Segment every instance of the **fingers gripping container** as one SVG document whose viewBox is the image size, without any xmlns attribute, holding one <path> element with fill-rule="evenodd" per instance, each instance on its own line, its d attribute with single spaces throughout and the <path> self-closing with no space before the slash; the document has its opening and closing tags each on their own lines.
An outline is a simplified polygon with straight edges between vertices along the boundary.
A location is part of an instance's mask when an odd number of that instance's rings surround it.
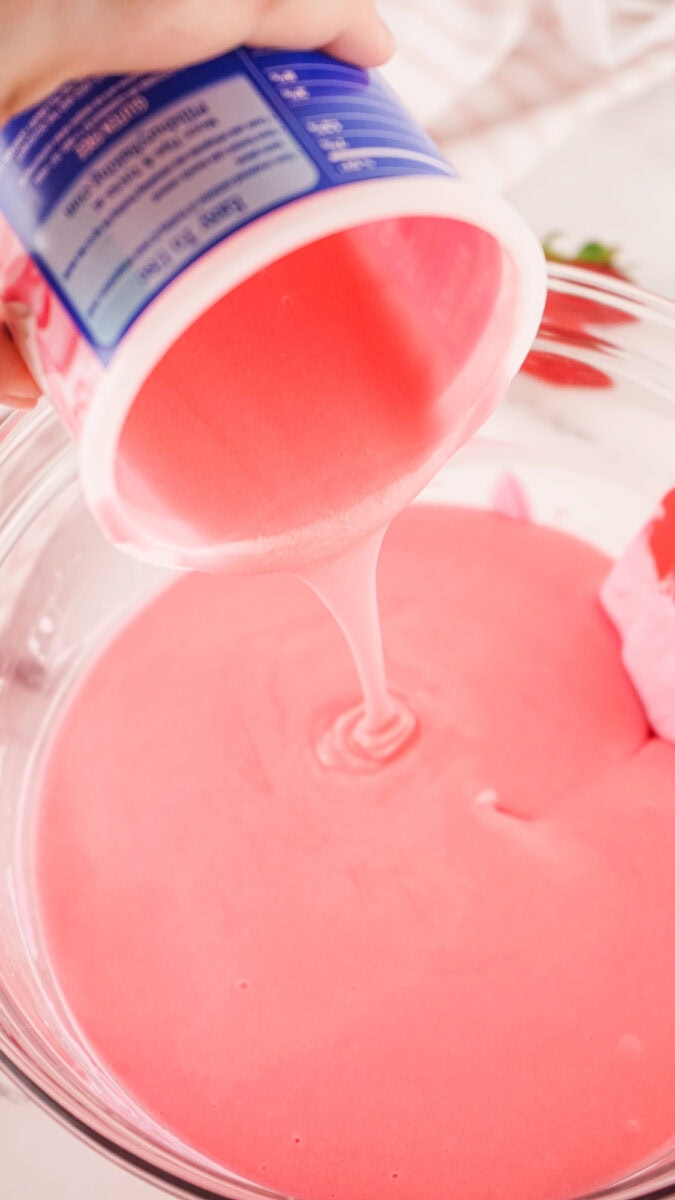
<svg viewBox="0 0 675 1200">
<path fill-rule="evenodd" d="M 311 561 L 380 526 L 419 491 L 450 453 L 471 435 L 500 398 L 534 338 L 544 301 L 544 262 L 534 238 L 506 204 L 463 183 L 380 77 L 318 54 L 240 50 L 183 70 L 71 82 L 0 131 L 0 296 L 8 324 L 25 358 L 78 444 L 84 493 L 102 528 L 115 542 L 151 561 L 180 568 L 279 568 Z"/>
</svg>

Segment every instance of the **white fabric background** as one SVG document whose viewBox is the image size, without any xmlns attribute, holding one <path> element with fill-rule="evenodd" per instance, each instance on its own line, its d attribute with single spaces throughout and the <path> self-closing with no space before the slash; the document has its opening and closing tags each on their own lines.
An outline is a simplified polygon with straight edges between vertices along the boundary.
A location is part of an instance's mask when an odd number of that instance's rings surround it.
<svg viewBox="0 0 675 1200">
<path fill-rule="evenodd" d="M 575 129 L 602 110 L 675 77 L 675 3 L 671 0 L 383 0 L 382 8 L 399 39 L 400 51 L 387 73 L 418 116 L 432 130 L 462 174 L 501 189 L 511 186 Z"/>
</svg>

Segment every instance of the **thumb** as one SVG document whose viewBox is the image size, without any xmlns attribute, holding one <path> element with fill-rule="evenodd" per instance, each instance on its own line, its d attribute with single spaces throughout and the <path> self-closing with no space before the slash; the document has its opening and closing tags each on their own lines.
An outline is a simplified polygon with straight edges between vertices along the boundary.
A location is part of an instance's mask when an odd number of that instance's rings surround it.
<svg viewBox="0 0 675 1200">
<path fill-rule="evenodd" d="M 375 67 L 384 64 L 393 54 L 395 47 L 394 37 L 389 27 L 374 9 L 360 20 L 356 21 L 326 47 L 327 51 L 335 57 L 365 67 Z"/>
<path fill-rule="evenodd" d="M 28 409 L 34 407 L 40 397 L 41 392 L 14 344 L 8 328 L 0 322 L 0 404 L 21 409 Z"/>
</svg>

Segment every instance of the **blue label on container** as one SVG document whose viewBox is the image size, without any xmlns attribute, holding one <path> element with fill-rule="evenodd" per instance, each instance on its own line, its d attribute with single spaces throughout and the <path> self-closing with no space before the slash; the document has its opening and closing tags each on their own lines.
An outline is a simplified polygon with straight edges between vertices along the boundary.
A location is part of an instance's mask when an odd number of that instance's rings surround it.
<svg viewBox="0 0 675 1200">
<path fill-rule="evenodd" d="M 107 361 L 131 324 L 164 287 L 202 254 L 236 230 L 296 198 L 366 179 L 423 174 L 455 174 L 434 144 L 405 111 L 381 77 L 343 64 L 320 53 L 240 50 L 177 72 L 97 78 L 69 84 L 0 131 L 0 208 L 100 359 Z"/>
</svg>

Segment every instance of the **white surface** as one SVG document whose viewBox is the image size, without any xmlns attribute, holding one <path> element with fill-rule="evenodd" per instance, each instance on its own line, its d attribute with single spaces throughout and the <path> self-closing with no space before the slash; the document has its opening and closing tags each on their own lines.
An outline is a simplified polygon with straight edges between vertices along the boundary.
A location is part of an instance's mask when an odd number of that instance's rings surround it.
<svg viewBox="0 0 675 1200">
<path fill-rule="evenodd" d="M 626 262 L 634 266 L 636 277 L 647 286 L 675 297 L 675 143 L 672 132 L 675 116 L 675 86 L 671 85 L 589 126 L 517 188 L 512 197 L 540 235 L 557 229 L 578 241 L 598 237 L 622 245 Z M 0 1081 L 0 1197 L 4 1200 L 150 1200 L 158 1193 L 95 1155 Z"/>
</svg>

